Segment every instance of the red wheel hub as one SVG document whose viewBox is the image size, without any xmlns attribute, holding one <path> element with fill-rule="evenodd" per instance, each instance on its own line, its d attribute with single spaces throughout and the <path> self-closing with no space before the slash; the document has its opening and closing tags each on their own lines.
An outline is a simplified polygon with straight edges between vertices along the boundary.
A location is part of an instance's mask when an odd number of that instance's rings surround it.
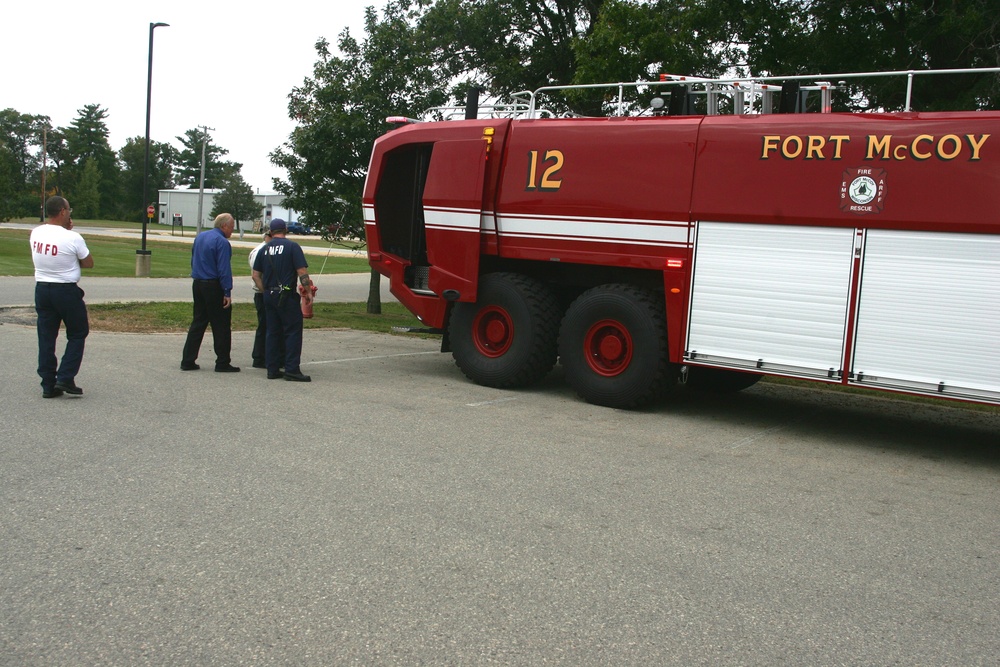
<svg viewBox="0 0 1000 667">
<path fill-rule="evenodd" d="M 592 325 L 586 334 L 584 341 L 584 349 L 589 367 L 595 372 L 603 376 L 612 377 L 620 374 L 628 368 L 632 359 L 633 349 L 632 338 L 627 328 L 619 322 L 612 320 L 603 320 Z"/>
<path fill-rule="evenodd" d="M 513 342 L 514 330 L 512 318 L 505 309 L 495 305 L 485 307 L 476 315 L 472 329 L 473 341 L 478 351 L 485 356 L 493 358 L 501 356 L 507 352 Z"/>
</svg>

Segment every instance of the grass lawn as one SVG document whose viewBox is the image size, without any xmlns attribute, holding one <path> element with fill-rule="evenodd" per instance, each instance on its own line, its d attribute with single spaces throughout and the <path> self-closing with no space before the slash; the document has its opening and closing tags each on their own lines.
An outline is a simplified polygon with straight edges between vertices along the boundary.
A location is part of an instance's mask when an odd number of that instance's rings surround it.
<svg viewBox="0 0 1000 667">
<path fill-rule="evenodd" d="M 86 225 L 75 225 L 73 229 L 85 237 L 88 246 L 95 259 L 95 268 L 86 270 L 87 276 L 102 277 L 135 277 L 137 241 L 133 239 L 87 234 Z M 156 241 L 154 236 L 147 235 L 147 249 L 152 251 L 150 278 L 174 278 L 190 276 L 191 245 L 168 241 Z M 0 226 L 0 275 L 15 276 L 31 276 L 34 271 L 28 244 L 30 230 L 6 229 Z M 367 259 L 329 255 L 323 274 L 354 273 L 369 272 Z M 250 248 L 234 247 L 232 261 L 233 275 L 244 275 L 247 271 Z"/>
<path fill-rule="evenodd" d="M 192 319 L 192 304 L 186 302 L 88 304 L 91 330 L 141 333 L 186 331 Z M 399 303 L 382 303 L 382 315 L 367 314 L 365 303 L 315 303 L 313 318 L 304 320 L 305 329 L 330 328 L 346 328 L 389 333 L 395 327 L 423 327 L 421 323 Z M 88 277 L 135 277 L 136 250 L 140 247 L 136 239 L 87 234 L 87 227 L 139 229 L 139 223 L 107 221 L 75 221 L 73 230 L 83 234 L 95 259 L 95 268 L 85 270 Z M 147 235 L 146 248 L 152 251 L 151 278 L 182 278 L 190 276 L 191 245 L 172 241 L 156 241 L 156 235 Z M 29 248 L 30 230 L 8 229 L 0 225 L 0 276 L 32 276 L 34 271 Z M 331 255 L 326 260 L 324 274 L 353 273 L 367 273 L 370 269 L 366 259 Z M 233 331 L 255 330 L 256 326 L 256 312 L 252 303 L 235 303 L 233 307 Z M 234 276 L 243 276 L 248 270 L 249 248 L 234 247 L 232 262 Z M 296 242 L 325 248 L 329 245 L 321 241 L 303 242 L 293 236 Z M 185 228 L 185 236 L 194 237 L 194 228 Z M 36 220 L 25 219 L 17 222 L 37 224 Z M 244 240 L 255 240 L 256 235 L 246 235 Z"/>
</svg>

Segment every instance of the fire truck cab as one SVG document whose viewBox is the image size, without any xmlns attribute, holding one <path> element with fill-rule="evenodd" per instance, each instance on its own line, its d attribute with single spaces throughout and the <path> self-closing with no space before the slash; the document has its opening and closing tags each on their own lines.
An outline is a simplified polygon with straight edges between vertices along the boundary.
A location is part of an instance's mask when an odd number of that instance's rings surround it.
<svg viewBox="0 0 1000 667">
<path fill-rule="evenodd" d="M 472 381 L 494 387 L 529 386 L 560 363 L 571 386 L 589 403 L 629 409 L 652 401 L 677 382 L 715 391 L 737 391 L 768 375 L 989 403 L 1000 403 L 1000 126 L 1000 112 L 764 113 L 777 86 L 743 81 L 664 80 L 686 95 L 696 85 L 709 97 L 723 90 L 736 114 L 694 113 L 672 102 L 676 114 L 587 118 L 537 118 L 534 93 L 527 108 L 487 118 L 437 122 L 401 122 L 375 143 L 363 197 L 370 265 L 389 279 L 391 292 L 427 326 L 444 334 L 442 347 Z M 814 83 L 823 94 L 822 110 L 829 110 L 827 84 Z"/>
</svg>

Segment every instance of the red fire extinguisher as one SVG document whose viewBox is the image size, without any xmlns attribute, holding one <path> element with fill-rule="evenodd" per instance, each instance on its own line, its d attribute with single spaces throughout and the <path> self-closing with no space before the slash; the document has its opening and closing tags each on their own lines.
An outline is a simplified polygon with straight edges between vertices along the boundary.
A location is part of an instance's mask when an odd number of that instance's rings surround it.
<svg viewBox="0 0 1000 667">
<path fill-rule="evenodd" d="M 313 300 L 307 300 L 303 298 L 301 302 L 301 307 L 303 318 L 313 318 Z M 305 297 L 307 288 L 303 285 L 299 285 L 298 290 L 301 296 Z M 312 284 L 311 289 L 313 299 L 314 299 L 318 288 Z"/>
</svg>

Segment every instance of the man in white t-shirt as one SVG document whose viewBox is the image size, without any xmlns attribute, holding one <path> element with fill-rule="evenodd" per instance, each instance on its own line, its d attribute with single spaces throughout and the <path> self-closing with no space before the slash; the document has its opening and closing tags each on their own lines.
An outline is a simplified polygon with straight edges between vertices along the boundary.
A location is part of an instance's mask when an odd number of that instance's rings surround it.
<svg viewBox="0 0 1000 667">
<path fill-rule="evenodd" d="M 77 284 L 81 276 L 81 268 L 93 268 L 94 261 L 82 236 L 72 230 L 71 208 L 66 198 L 55 196 L 45 201 L 46 222 L 32 230 L 30 241 L 36 281 L 35 306 L 37 315 L 38 355 L 38 374 L 41 378 L 42 398 L 54 398 L 64 394 L 81 395 L 83 391 L 75 383 L 75 378 L 81 366 L 86 338 L 89 333 L 89 321 L 83 291 Z M 65 323 L 67 342 L 61 361 L 57 365 L 56 346 L 60 325 Z"/>
</svg>

